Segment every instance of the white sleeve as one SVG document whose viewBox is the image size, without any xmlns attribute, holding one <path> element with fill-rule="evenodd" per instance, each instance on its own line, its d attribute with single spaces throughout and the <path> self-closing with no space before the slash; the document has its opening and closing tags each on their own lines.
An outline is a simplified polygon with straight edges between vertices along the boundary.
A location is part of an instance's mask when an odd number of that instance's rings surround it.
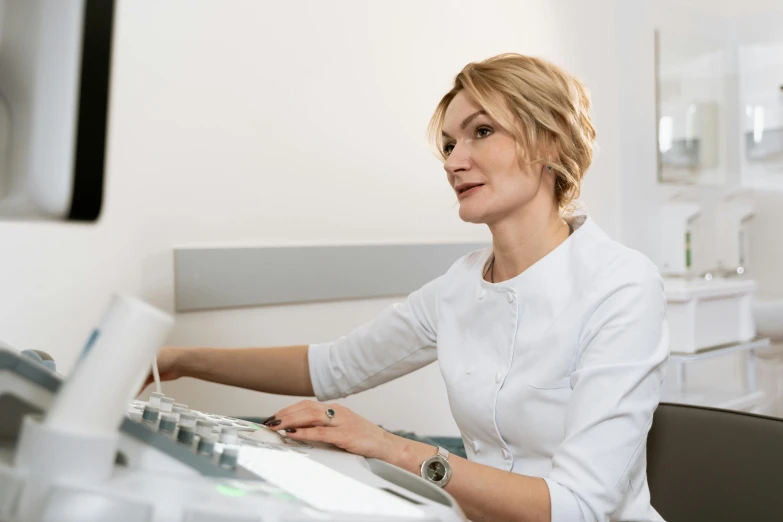
<svg viewBox="0 0 783 522">
<path fill-rule="evenodd" d="M 308 352 L 310 374 L 316 397 L 321 401 L 343 397 L 372 388 L 420 368 L 436 360 L 438 287 L 445 276 L 441 276 L 409 295 L 405 302 L 391 306 L 370 322 L 332 343 L 310 345 Z"/>
<path fill-rule="evenodd" d="M 550 491 L 552 515 L 551 522 L 608 521 L 624 499 L 632 472 L 644 469 L 646 458 L 646 442 L 654 412 L 658 405 L 669 352 L 668 331 L 665 319 L 665 298 L 659 271 L 645 258 L 642 263 L 635 262 L 621 267 L 612 267 L 611 284 L 605 284 L 592 298 L 580 339 L 578 364 L 571 377 L 572 393 L 566 412 L 564 440 L 553 456 L 553 468 L 546 481 Z"/>
</svg>

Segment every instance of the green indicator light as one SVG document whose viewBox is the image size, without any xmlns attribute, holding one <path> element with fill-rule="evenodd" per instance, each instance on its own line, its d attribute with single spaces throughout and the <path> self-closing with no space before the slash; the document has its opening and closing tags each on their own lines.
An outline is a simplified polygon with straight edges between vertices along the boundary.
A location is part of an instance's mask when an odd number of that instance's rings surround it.
<svg viewBox="0 0 783 522">
<path fill-rule="evenodd" d="M 220 484 L 216 486 L 216 490 L 221 494 L 225 496 L 232 497 L 242 497 L 246 495 L 246 493 L 244 490 Z"/>
</svg>

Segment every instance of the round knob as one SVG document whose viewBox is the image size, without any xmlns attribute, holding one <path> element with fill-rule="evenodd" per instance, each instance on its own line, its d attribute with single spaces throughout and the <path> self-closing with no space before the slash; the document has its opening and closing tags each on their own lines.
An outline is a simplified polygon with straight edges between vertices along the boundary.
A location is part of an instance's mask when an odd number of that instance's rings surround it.
<svg viewBox="0 0 783 522">
<path fill-rule="evenodd" d="M 160 410 L 167 413 L 171 412 L 175 401 L 175 399 L 170 397 L 162 397 L 160 400 Z"/>
<path fill-rule="evenodd" d="M 165 397 L 165 395 L 161 393 L 154 392 L 150 394 L 149 400 L 148 402 L 152 405 L 159 408 L 160 406 L 160 402 L 163 397 Z"/>
<path fill-rule="evenodd" d="M 159 427 L 159 431 L 168 434 L 173 434 L 176 429 L 177 425 L 177 417 L 172 414 L 163 414 L 160 419 Z"/>
<path fill-rule="evenodd" d="M 220 432 L 220 442 L 226 444 L 236 444 L 237 440 L 238 428 L 232 427 L 222 426 Z"/>
<path fill-rule="evenodd" d="M 222 468 L 233 469 L 236 467 L 238 459 L 238 449 L 231 447 L 225 447 L 220 457 L 219 464 Z"/>
<path fill-rule="evenodd" d="M 210 435 L 209 436 L 203 437 L 199 440 L 197 448 L 197 453 L 202 455 L 209 456 L 213 455 L 215 445 L 219 439 L 216 436 Z"/>
<path fill-rule="evenodd" d="M 195 430 L 191 427 L 186 427 L 180 426 L 180 428 L 177 437 L 177 441 L 180 443 L 191 446 L 194 442 L 195 438 Z"/>
<path fill-rule="evenodd" d="M 144 406 L 144 409 L 142 415 L 142 420 L 148 422 L 157 422 L 159 417 L 159 409 L 151 405 Z"/>
<path fill-rule="evenodd" d="M 192 413 L 181 413 L 179 419 L 180 427 L 189 427 L 195 430 L 196 424 L 196 416 Z"/>
<path fill-rule="evenodd" d="M 196 433 L 201 437 L 211 436 L 213 429 L 217 424 L 215 422 L 201 419 L 196 421 Z"/>
</svg>

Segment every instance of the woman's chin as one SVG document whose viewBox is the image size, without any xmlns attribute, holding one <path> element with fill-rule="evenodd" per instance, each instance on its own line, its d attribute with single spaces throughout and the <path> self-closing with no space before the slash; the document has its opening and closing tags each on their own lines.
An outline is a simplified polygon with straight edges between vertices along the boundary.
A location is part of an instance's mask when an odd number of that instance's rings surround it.
<svg viewBox="0 0 783 522">
<path fill-rule="evenodd" d="M 472 208 L 468 205 L 461 205 L 459 209 L 459 216 L 461 220 L 468 223 L 479 224 L 485 224 L 484 213 L 478 209 Z"/>
</svg>

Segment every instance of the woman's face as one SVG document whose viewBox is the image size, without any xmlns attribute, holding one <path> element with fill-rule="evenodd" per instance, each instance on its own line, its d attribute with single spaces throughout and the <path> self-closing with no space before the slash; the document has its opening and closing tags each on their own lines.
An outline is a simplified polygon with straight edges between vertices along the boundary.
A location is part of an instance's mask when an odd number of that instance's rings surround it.
<svg viewBox="0 0 783 522">
<path fill-rule="evenodd" d="M 456 192 L 459 202 L 459 215 L 463 221 L 491 225 L 520 210 L 536 197 L 547 197 L 553 200 L 554 188 L 554 176 L 541 163 L 523 167 L 518 157 L 515 139 L 484 112 L 471 98 L 462 91 L 453 98 L 446 111 L 443 126 L 443 152 L 446 158 L 444 165 L 449 183 Z"/>
</svg>

